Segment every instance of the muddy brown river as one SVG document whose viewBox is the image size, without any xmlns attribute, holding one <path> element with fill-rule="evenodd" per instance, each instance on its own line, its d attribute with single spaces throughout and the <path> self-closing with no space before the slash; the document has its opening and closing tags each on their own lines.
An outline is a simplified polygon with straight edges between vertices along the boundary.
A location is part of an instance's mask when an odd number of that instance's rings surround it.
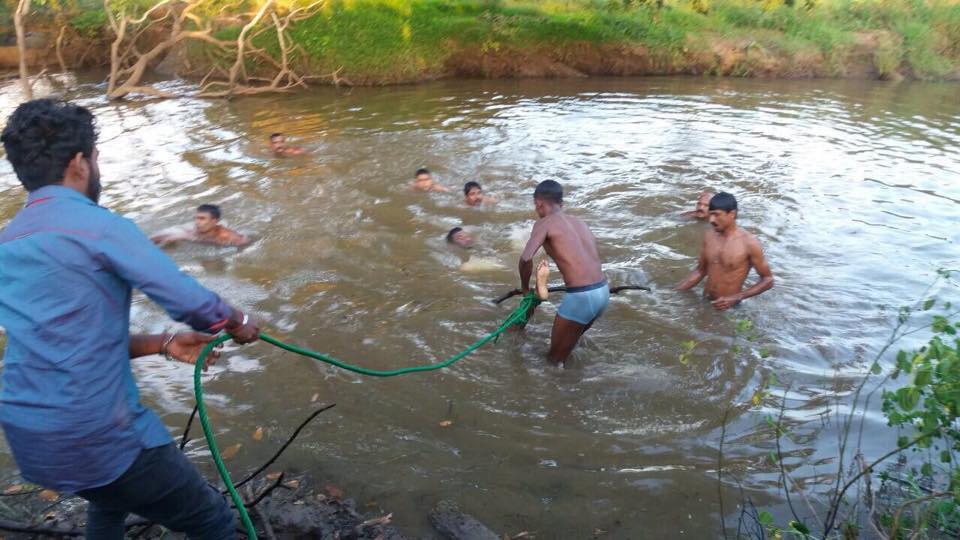
<svg viewBox="0 0 960 540">
<path fill-rule="evenodd" d="M 227 224 L 257 238 L 247 250 L 181 245 L 167 250 L 183 269 L 232 302 L 251 309 L 276 336 L 365 366 L 384 369 L 447 358 L 495 327 L 514 304 L 495 306 L 488 300 L 517 285 L 516 261 L 534 218 L 531 194 L 536 182 L 554 178 L 566 186 L 568 210 L 592 227 L 611 284 L 648 284 L 654 291 L 618 294 L 564 369 L 549 367 L 544 358 L 559 294 L 527 326 L 444 371 L 381 380 L 354 375 L 262 345 L 235 348 L 205 377 L 209 407 L 221 448 L 241 445 L 227 464 L 236 472 L 264 461 L 310 411 L 325 403 L 338 403 L 306 430 L 277 466 L 306 472 L 342 489 L 370 511 L 393 512 L 395 523 L 409 536 L 431 536 L 426 511 L 441 499 L 453 499 L 501 534 L 531 531 L 539 538 L 590 538 L 598 528 L 609 538 L 718 537 L 717 453 L 724 410 L 749 401 L 760 381 L 775 373 L 780 394 L 790 384 L 788 419 L 797 435 L 785 448 L 800 480 L 817 481 L 838 455 L 834 412 L 887 337 L 898 306 L 916 300 L 939 268 L 960 265 L 960 92 L 955 84 L 647 78 L 544 81 L 470 81 L 222 101 L 178 100 L 107 104 L 98 81 L 83 82 L 65 95 L 94 108 L 99 120 L 104 205 L 131 218 L 148 233 L 189 222 L 198 203 L 220 204 Z M 740 202 L 739 223 L 761 239 L 777 281 L 774 289 L 728 313 L 718 313 L 696 293 L 671 291 L 695 262 L 705 225 L 679 218 L 704 188 L 734 192 Z M 732 408 L 725 447 L 733 478 L 723 483 L 729 525 L 743 496 L 779 512 L 778 473 L 766 459 L 773 443 L 763 419 L 777 413 L 778 397 L 751 408 Z M 178 436 L 193 405 L 192 369 L 148 357 L 135 363 L 143 398 Z M 0 224 L 8 221 L 25 198 L 6 160 L 0 162 Z M 878 456 L 895 438 L 876 407 L 867 418 L 864 449 Z M 161 310 L 140 295 L 133 308 L 134 330 L 160 332 L 170 323 Z M 277 130 L 311 152 L 302 158 L 274 159 L 264 151 L 268 135 Z M 477 179 L 500 203 L 480 209 L 464 207 L 458 188 Z M 452 193 L 421 194 L 407 189 L 414 170 L 425 165 Z M 444 233 L 459 224 L 475 235 L 477 245 L 468 256 L 448 249 Z M 201 438 L 187 448 L 211 478 L 215 473 Z M 15 84 L 0 90 L 0 113 L 5 118 L 19 99 Z M 736 320 L 752 320 L 757 339 L 733 341 Z M 687 340 L 699 342 L 687 363 L 678 359 Z M 12 461 L 4 444 L 0 467 L 12 474 Z"/>
</svg>

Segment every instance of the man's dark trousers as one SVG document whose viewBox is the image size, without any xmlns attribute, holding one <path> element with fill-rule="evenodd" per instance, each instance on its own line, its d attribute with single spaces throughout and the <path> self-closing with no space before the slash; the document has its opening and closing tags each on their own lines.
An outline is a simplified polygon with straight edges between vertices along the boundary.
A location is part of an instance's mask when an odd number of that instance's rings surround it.
<svg viewBox="0 0 960 540">
<path fill-rule="evenodd" d="M 131 467 L 116 480 L 105 486 L 82 491 L 76 494 L 89 502 L 87 518 L 86 538 L 92 540 L 122 540 L 125 534 L 124 521 L 130 512 L 176 532 L 186 533 L 190 539 L 223 540 L 236 538 L 234 514 L 222 494 L 208 484 L 186 457 L 172 444 L 142 451 Z"/>
</svg>

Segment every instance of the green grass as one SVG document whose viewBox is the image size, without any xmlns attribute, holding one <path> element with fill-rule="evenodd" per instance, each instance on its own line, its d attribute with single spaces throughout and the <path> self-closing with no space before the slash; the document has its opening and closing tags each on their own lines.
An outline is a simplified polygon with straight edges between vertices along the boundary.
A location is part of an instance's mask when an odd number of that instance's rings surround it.
<svg viewBox="0 0 960 540">
<path fill-rule="evenodd" d="M 960 0 L 811 0 L 797 0 L 792 8 L 779 0 L 666 0 L 664 9 L 657 9 L 651 0 L 330 0 L 320 13 L 291 27 L 290 37 L 305 50 L 299 66 L 310 73 L 325 73 L 341 67 L 344 75 L 365 82 L 411 80 L 442 72 L 451 55 L 462 53 L 507 55 L 521 51 L 551 51 L 584 44 L 640 46 L 681 72 L 686 64 L 715 56 L 715 47 L 754 47 L 782 59 L 819 57 L 824 66 L 820 73 L 843 75 L 854 51 L 872 58 L 876 70 L 887 77 L 899 72 L 921 78 L 941 78 L 960 69 Z M 256 44 L 277 53 L 276 36 L 264 32 Z M 857 42 L 867 34 L 872 37 L 876 51 L 857 51 Z M 88 26 L 97 17 L 87 12 L 83 22 Z M 236 29 L 225 29 L 220 36 L 236 35 Z M 288 0 L 296 5 L 309 0 Z"/>
<path fill-rule="evenodd" d="M 948 0 L 821 0 L 813 9 L 749 0 L 713 0 L 705 14 L 694 9 L 692 1 L 680 0 L 668 1 L 665 10 L 640 1 L 604 0 L 521 2 L 462 0 L 332 0 L 322 13 L 297 25 L 291 36 L 305 48 L 314 66 L 330 69 L 342 66 L 346 72 L 364 77 L 403 78 L 440 70 L 451 52 L 472 49 L 491 52 L 536 48 L 544 49 L 575 43 L 642 45 L 654 54 L 681 61 L 690 48 L 708 50 L 712 39 L 725 38 L 749 42 L 752 36 L 770 50 L 787 55 L 801 51 L 819 51 L 828 64 L 836 64 L 838 74 L 858 32 L 883 31 L 895 37 L 884 41 L 876 55 L 879 70 L 886 75 L 904 66 L 920 78 L 938 78 L 956 69 L 960 55 L 960 3 Z"/>
</svg>

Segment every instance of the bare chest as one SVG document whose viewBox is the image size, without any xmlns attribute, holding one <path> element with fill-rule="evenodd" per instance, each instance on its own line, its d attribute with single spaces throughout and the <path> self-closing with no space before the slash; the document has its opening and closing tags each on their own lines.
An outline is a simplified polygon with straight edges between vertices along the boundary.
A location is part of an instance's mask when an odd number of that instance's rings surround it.
<svg viewBox="0 0 960 540">
<path fill-rule="evenodd" d="M 749 265 L 749 253 L 746 245 L 736 239 L 719 239 L 714 241 L 708 242 L 704 249 L 704 253 L 707 263 L 710 267 L 717 268 L 728 271 L 743 269 Z"/>
</svg>

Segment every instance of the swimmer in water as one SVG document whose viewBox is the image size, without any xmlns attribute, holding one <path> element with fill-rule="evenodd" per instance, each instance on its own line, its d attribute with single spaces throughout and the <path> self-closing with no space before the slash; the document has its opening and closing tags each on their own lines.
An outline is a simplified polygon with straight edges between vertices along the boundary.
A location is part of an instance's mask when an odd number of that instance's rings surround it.
<svg viewBox="0 0 960 540">
<path fill-rule="evenodd" d="M 430 171 L 425 168 L 421 168 L 416 171 L 412 188 L 418 191 L 427 192 L 449 192 L 450 189 L 434 182 Z"/>
<path fill-rule="evenodd" d="M 708 219 L 709 215 L 709 202 L 714 195 L 715 194 L 707 190 L 700 193 L 695 209 L 695 210 L 685 212 L 681 214 L 682 217 L 691 219 L 702 220 Z"/>
<path fill-rule="evenodd" d="M 473 245 L 473 238 L 461 227 L 454 227 L 447 233 L 446 238 L 447 243 L 465 249 L 470 249 Z"/>
<path fill-rule="evenodd" d="M 581 220 L 563 212 L 563 190 L 560 184 L 550 179 L 539 183 L 534 192 L 534 201 L 536 212 L 540 218 L 535 224 L 519 262 L 521 292 L 527 293 L 533 268 L 533 257 L 541 246 L 557 265 L 567 288 L 553 324 L 548 358 L 553 362 L 562 365 L 576 345 L 579 339 L 605 311 L 609 301 L 609 288 L 602 270 L 594 236 Z M 538 274 L 549 270 L 538 268 Z"/>
<path fill-rule="evenodd" d="M 275 157 L 285 157 L 301 155 L 305 154 L 306 152 L 302 147 L 286 146 L 286 136 L 282 133 L 274 133 L 270 135 L 270 149 Z"/>
<path fill-rule="evenodd" d="M 474 237 L 461 227 L 454 227 L 446 234 L 446 242 L 451 246 L 456 246 L 456 254 L 461 258 L 460 270 L 465 272 L 476 273 L 492 272 L 502 270 L 506 268 L 497 257 L 477 254 L 473 249 L 475 245 Z"/>
<path fill-rule="evenodd" d="M 494 197 L 484 195 L 481 185 L 475 181 L 469 181 L 464 186 L 464 201 L 468 206 L 475 207 L 485 204 L 494 204 L 498 200 Z"/>
<path fill-rule="evenodd" d="M 703 278 L 708 278 L 703 292 L 717 310 L 724 310 L 737 305 L 745 299 L 760 294 L 774 287 L 774 278 L 766 260 L 761 245 L 755 236 L 737 227 L 736 222 L 738 207 L 734 195 L 722 192 L 714 196 L 709 203 L 709 222 L 712 228 L 705 233 L 702 249 L 697 266 L 674 290 L 687 290 L 697 285 Z M 762 279 L 744 291 L 742 287 L 752 267 Z"/>
<path fill-rule="evenodd" d="M 162 246 L 179 241 L 186 241 L 227 246 L 243 247 L 251 242 L 247 237 L 219 224 L 221 214 L 218 206 L 210 204 L 203 204 L 197 208 L 193 229 L 172 233 L 155 235 L 150 239 L 156 244 Z"/>
</svg>

